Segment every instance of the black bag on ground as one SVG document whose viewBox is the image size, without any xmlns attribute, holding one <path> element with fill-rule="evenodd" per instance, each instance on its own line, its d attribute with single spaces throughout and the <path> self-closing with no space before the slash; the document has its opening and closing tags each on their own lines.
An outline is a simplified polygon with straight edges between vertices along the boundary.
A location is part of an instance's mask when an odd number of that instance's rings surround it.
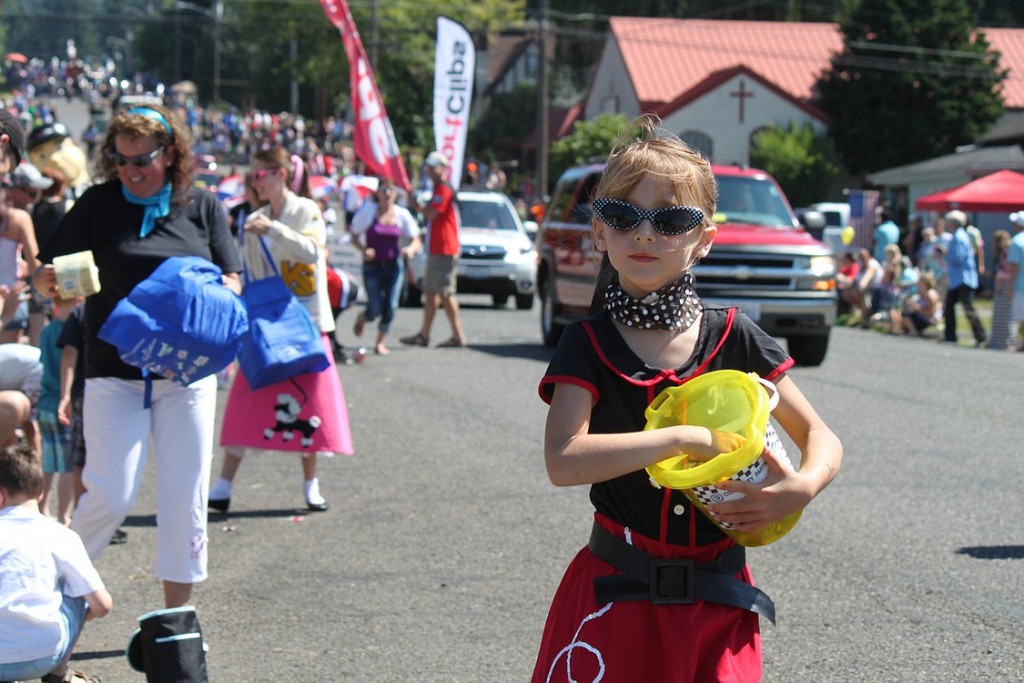
<svg viewBox="0 0 1024 683">
<path fill-rule="evenodd" d="M 205 655 L 206 648 L 194 606 L 185 606 L 154 611 L 138 617 L 139 627 L 129 640 L 126 656 L 132 668 L 145 674 L 147 683 L 208 683 Z"/>
</svg>

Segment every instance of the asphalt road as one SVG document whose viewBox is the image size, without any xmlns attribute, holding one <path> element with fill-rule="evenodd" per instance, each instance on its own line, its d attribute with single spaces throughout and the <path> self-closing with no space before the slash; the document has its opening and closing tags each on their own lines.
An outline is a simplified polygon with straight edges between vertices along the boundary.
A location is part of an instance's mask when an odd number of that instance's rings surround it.
<svg viewBox="0 0 1024 683">
<path fill-rule="evenodd" d="M 358 454 L 322 462 L 320 473 L 330 512 L 303 514 L 300 469 L 294 456 L 251 454 L 238 476 L 230 514 L 210 517 L 210 579 L 195 589 L 213 683 L 343 681 L 528 681 L 550 598 L 568 561 L 586 541 L 591 511 L 584 488 L 557 489 L 547 481 L 541 458 L 545 408 L 535 390 L 550 353 L 540 346 L 536 311 L 492 310 L 482 298 L 467 297 L 464 315 L 470 349 L 402 348 L 396 341 L 392 355 L 341 368 Z M 779 626 L 764 625 L 765 682 L 839 681 L 1024 681 L 1024 562 L 1020 380 L 1024 356 L 837 328 L 828 360 L 821 368 L 796 369 L 791 374 L 845 443 L 845 460 L 837 481 L 810 506 L 793 532 L 775 544 L 747 553 L 759 584 L 777 601 Z M 113 613 L 86 626 L 74 665 L 113 683 L 139 681 L 120 654 L 139 614 L 162 606 L 160 585 L 151 575 L 154 523 L 152 480 L 146 478 L 136 510 L 126 523 L 130 542 L 110 548 L 97 564 L 116 600 Z M 394 337 L 416 331 L 420 312 L 403 308 L 394 324 Z M 342 315 L 342 337 L 351 342 L 352 311 Z M 443 319 L 434 329 L 435 342 L 447 337 Z"/>
</svg>

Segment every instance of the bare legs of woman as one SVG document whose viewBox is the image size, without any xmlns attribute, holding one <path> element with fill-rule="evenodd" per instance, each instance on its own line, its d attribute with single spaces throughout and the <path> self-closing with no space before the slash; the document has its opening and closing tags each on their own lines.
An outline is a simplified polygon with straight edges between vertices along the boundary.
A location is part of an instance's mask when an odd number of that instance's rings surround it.
<svg viewBox="0 0 1024 683">
<path fill-rule="evenodd" d="M 170 608 L 179 607 L 187 605 L 191 599 L 193 584 L 189 583 L 181 583 L 164 580 L 163 585 L 165 601 L 165 607 Z"/>
<path fill-rule="evenodd" d="M 389 355 L 390 352 L 385 345 L 384 342 L 386 336 L 386 332 L 378 331 L 378 333 L 375 348 L 375 354 L 384 356 Z"/>
<path fill-rule="evenodd" d="M 320 495 L 318 478 L 316 476 L 317 458 L 317 454 L 315 453 L 304 453 L 301 458 L 304 477 L 304 491 L 307 508 L 311 511 L 325 511 L 329 509 L 329 503 Z"/>
<path fill-rule="evenodd" d="M 245 448 L 227 448 L 225 452 L 219 477 L 210 490 L 208 504 L 211 509 L 225 513 L 229 510 L 234 478 L 245 454 Z M 319 482 L 316 476 L 317 458 L 317 453 L 303 453 L 300 458 L 304 480 L 304 495 L 307 509 L 316 512 L 329 510 L 329 504 L 322 496 L 319 489 Z"/>
</svg>

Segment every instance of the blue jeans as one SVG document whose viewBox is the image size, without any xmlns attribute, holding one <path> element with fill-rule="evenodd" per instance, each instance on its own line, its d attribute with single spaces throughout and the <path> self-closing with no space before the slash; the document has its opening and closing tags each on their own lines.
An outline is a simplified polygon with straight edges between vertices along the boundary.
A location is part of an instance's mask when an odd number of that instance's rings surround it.
<svg viewBox="0 0 1024 683">
<path fill-rule="evenodd" d="M 83 597 L 70 597 L 64 594 L 62 604 L 60 608 L 60 615 L 62 622 L 62 632 L 58 652 L 53 655 L 30 661 L 6 664 L 0 663 L 0 679 L 5 681 L 18 680 L 37 679 L 54 671 L 69 655 L 82 629 L 88 607 Z"/>
<path fill-rule="evenodd" d="M 367 322 L 371 322 L 380 317 L 379 332 L 387 332 L 398 308 L 404 274 L 404 267 L 402 259 L 389 263 L 363 263 L 363 277 L 367 298 L 367 304 L 364 316 Z"/>
</svg>

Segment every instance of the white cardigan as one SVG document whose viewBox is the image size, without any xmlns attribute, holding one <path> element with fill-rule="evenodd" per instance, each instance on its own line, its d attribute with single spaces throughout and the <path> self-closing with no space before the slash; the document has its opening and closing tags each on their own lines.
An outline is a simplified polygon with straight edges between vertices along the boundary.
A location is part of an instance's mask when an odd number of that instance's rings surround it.
<svg viewBox="0 0 1024 683">
<path fill-rule="evenodd" d="M 330 307 L 326 276 L 326 227 L 319 207 L 314 201 L 288 192 L 280 217 L 273 221 L 267 236 L 263 238 L 285 283 L 310 314 L 321 332 L 328 333 L 335 331 L 335 323 Z M 274 275 L 259 242 L 259 238 L 247 232 L 244 237 L 243 254 L 250 281 Z M 268 204 L 257 211 L 270 217 L 270 208 Z"/>
</svg>

